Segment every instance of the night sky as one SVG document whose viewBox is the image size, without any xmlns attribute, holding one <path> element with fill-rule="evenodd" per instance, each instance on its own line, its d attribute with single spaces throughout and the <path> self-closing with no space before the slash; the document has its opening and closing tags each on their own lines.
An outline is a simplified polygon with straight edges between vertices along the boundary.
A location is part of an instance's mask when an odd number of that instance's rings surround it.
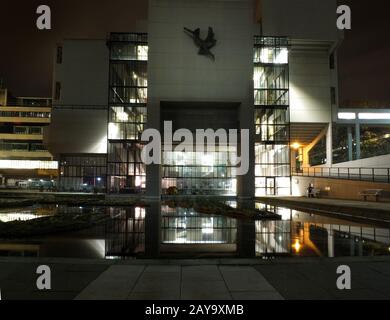
<svg viewBox="0 0 390 320">
<path fill-rule="evenodd" d="M 15 95 L 28 96 L 51 96 L 51 90 L 53 53 L 56 44 L 64 38 L 105 38 L 109 31 L 134 31 L 136 20 L 147 20 L 147 0 L 141 0 L 38 0 L 1 0 L 0 39 L 0 77 L 4 83 Z M 345 40 L 341 47 L 339 57 L 339 64 L 341 100 L 367 100 L 390 105 L 390 10 L 386 0 L 339 0 L 340 4 L 349 4 L 352 9 L 352 30 L 345 33 Z M 52 31 L 38 31 L 35 25 L 37 16 L 35 12 L 37 7 L 42 4 L 50 5 L 52 12 Z"/>
</svg>

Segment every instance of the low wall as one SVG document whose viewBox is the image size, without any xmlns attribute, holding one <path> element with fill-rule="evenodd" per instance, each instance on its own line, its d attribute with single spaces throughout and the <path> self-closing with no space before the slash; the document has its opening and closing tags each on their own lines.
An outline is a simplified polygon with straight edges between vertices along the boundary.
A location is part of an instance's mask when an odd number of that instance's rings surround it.
<svg viewBox="0 0 390 320">
<path fill-rule="evenodd" d="M 307 188 L 310 183 L 314 184 L 314 188 L 321 189 L 321 197 L 328 198 L 358 200 L 363 200 L 363 197 L 358 194 L 366 189 L 384 189 L 383 196 L 378 200 L 386 202 L 390 202 L 390 184 L 382 183 L 377 183 L 362 181 L 345 180 L 339 179 L 320 178 L 300 177 L 294 176 L 292 179 L 293 196 L 305 196 Z M 370 197 L 371 202 L 376 200 Z"/>
</svg>

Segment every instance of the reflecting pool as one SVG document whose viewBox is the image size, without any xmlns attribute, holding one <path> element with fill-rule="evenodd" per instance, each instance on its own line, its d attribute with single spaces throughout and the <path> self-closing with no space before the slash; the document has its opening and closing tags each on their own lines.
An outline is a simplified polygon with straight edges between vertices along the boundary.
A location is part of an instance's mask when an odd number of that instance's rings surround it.
<svg viewBox="0 0 390 320">
<path fill-rule="evenodd" d="M 259 220 L 237 219 L 221 215 L 205 214 L 200 213 L 191 208 L 173 207 L 156 202 L 145 208 L 137 207 L 83 207 L 49 206 L 31 207 L 18 210 L 5 209 L 0 211 L 0 222 L 5 223 L 16 220 L 24 221 L 50 215 L 74 213 L 81 214 L 94 212 L 107 214 L 109 218 L 104 224 L 85 230 L 17 240 L 0 240 L 0 256 L 25 256 L 109 259 L 154 258 L 179 258 L 234 257 L 257 258 L 279 256 L 320 257 L 363 256 L 390 255 L 390 229 L 382 226 L 361 223 L 278 207 L 273 207 L 258 203 L 244 204 L 263 210 L 276 213 L 281 217 L 277 220 Z M 229 203 L 238 206 L 243 204 Z"/>
</svg>

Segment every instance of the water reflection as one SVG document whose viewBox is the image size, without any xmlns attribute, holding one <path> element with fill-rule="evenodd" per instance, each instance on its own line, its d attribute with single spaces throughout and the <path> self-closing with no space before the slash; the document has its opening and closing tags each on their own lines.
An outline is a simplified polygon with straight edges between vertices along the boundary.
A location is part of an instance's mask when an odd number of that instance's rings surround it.
<svg viewBox="0 0 390 320">
<path fill-rule="evenodd" d="M 326 257 L 390 255 L 390 230 L 385 228 L 281 208 L 270 207 L 259 203 L 231 203 L 241 207 L 252 206 L 279 214 L 282 219 L 277 221 L 263 220 L 257 221 L 241 220 L 219 215 L 201 214 L 190 208 L 173 208 L 156 202 L 145 208 L 91 208 L 69 207 L 33 208 L 19 212 L 9 212 L 0 214 L 16 214 L 25 215 L 26 219 L 39 212 L 49 214 L 66 213 L 105 212 L 110 218 L 105 225 L 79 232 L 45 237 L 28 241 L 0 241 L 0 255 L 40 256 L 46 257 L 104 258 L 109 259 L 139 257 L 157 258 L 172 257 L 204 257 L 225 256 L 254 257 L 287 255 L 300 256 L 322 256 Z"/>
<path fill-rule="evenodd" d="M 2 209 L 0 212 L 0 222 L 9 223 L 7 222 L 18 221 L 27 221 L 35 219 L 42 217 L 51 215 L 53 214 L 52 210 L 48 210 L 47 208 L 37 207 L 28 207 L 30 208 L 14 209 Z"/>
<path fill-rule="evenodd" d="M 388 255 L 390 244 L 390 229 L 362 224 L 340 219 L 317 215 L 281 208 L 268 207 L 268 210 L 272 210 L 282 216 L 282 221 L 261 221 L 256 222 L 256 253 L 259 255 L 278 255 L 285 254 L 303 256 L 323 256 L 328 257 Z M 264 206 L 260 204 L 257 206 Z"/>
<path fill-rule="evenodd" d="M 202 215 L 198 213 L 193 209 L 181 208 L 170 208 L 167 206 L 162 206 L 161 212 L 162 214 L 161 218 L 162 242 L 164 244 L 235 244 L 237 240 L 236 238 L 237 232 L 237 220 L 235 219 L 222 216 L 218 216 Z"/>
</svg>

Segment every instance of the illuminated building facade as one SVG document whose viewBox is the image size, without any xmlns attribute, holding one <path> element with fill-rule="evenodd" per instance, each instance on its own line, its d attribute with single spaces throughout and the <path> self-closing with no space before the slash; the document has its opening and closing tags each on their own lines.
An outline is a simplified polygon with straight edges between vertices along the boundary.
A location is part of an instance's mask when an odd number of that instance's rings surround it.
<svg viewBox="0 0 390 320">
<path fill-rule="evenodd" d="M 1 181 L 0 185 L 4 187 L 14 187 L 25 188 L 34 187 L 38 188 L 42 186 L 47 187 L 53 187 L 52 180 L 56 179 L 57 173 L 57 163 L 55 162 L 44 141 L 44 132 L 50 124 L 51 118 L 51 98 L 23 97 L 15 97 L 6 89 L 0 89 L 0 173 Z"/>
<path fill-rule="evenodd" d="M 74 158 L 77 173 L 70 175 L 66 161 L 61 161 L 61 181 L 72 181 L 62 185 L 63 190 L 79 190 L 85 188 L 97 187 L 109 193 L 141 194 L 158 199 L 164 194 L 236 196 L 243 199 L 266 195 L 288 195 L 295 192 L 292 176 L 313 167 L 356 166 L 353 162 L 362 158 L 370 152 L 365 144 L 372 136 L 368 131 L 387 143 L 388 118 L 385 110 L 372 121 L 372 111 L 348 111 L 338 107 L 337 49 L 342 40 L 342 35 L 335 25 L 337 1 L 316 2 L 305 0 L 298 2 L 283 0 L 240 1 L 186 0 L 149 0 L 148 22 L 139 24 L 135 32 L 110 34 L 107 39 L 66 39 L 57 47 L 53 86 L 53 113 L 50 134 L 50 149 L 57 159 Z M 193 134 L 199 129 L 249 130 L 249 169 L 246 175 L 239 175 L 232 159 L 241 154 L 243 146 L 240 141 L 228 148 L 218 144 L 215 151 L 202 154 L 195 152 L 176 152 L 164 145 L 161 152 L 162 164 L 145 165 L 140 158 L 145 143 L 140 140 L 145 128 L 156 129 L 163 135 L 166 121 L 172 122 L 173 130 L 184 129 Z M 205 55 L 184 30 L 200 30 L 200 40 L 207 40 L 209 27 L 216 42 Z M 383 123 L 384 129 L 369 131 L 366 126 Z M 380 144 L 381 155 L 387 155 L 387 144 Z M 89 159 L 90 155 L 99 158 L 98 165 Z M 306 18 L 304 25 L 296 23 Z"/>
</svg>

